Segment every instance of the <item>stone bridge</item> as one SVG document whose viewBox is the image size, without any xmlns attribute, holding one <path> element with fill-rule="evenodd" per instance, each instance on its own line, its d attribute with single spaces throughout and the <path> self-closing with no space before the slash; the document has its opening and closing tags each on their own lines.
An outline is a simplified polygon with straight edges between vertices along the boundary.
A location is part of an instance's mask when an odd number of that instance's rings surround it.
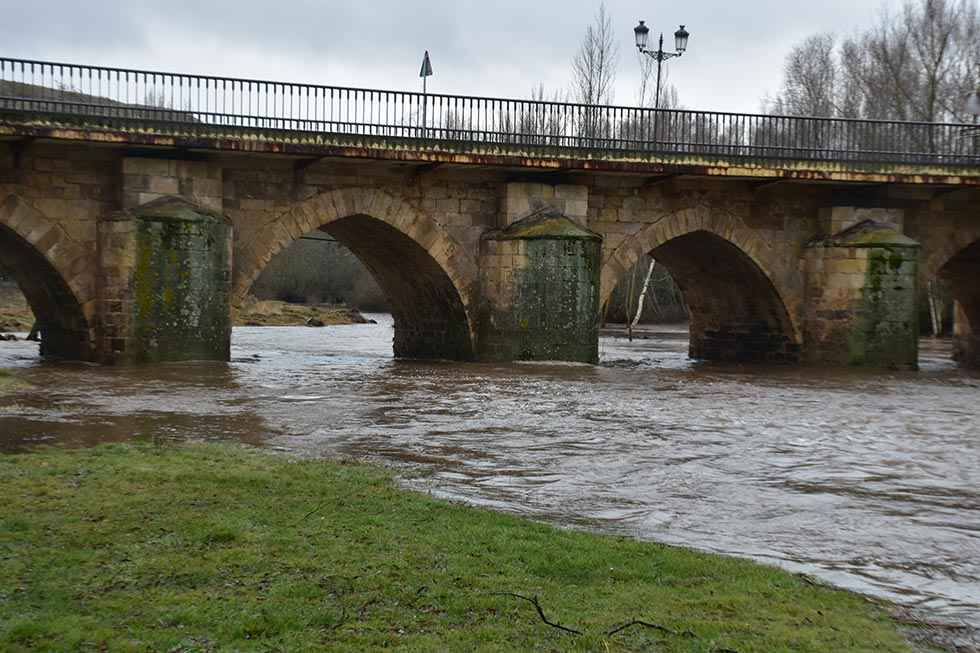
<svg viewBox="0 0 980 653">
<path fill-rule="evenodd" d="M 823 120 L 600 107 L 305 86 L 0 59 L 0 264 L 17 278 L 41 324 L 43 354 L 110 363 L 228 357 L 231 313 L 271 258 L 307 233 L 322 230 L 351 249 L 369 268 L 392 304 L 397 356 L 467 360 L 550 359 L 596 361 L 599 312 L 620 279 L 643 256 L 650 253 L 674 275 L 691 313 L 691 356 L 702 359 L 916 367 L 919 289 L 932 278 L 946 278 L 956 302 L 957 357 L 969 365 L 980 363 L 980 136 L 970 126 Z M 170 93 L 170 103 L 147 102 L 150 75 L 155 95 Z"/>
</svg>

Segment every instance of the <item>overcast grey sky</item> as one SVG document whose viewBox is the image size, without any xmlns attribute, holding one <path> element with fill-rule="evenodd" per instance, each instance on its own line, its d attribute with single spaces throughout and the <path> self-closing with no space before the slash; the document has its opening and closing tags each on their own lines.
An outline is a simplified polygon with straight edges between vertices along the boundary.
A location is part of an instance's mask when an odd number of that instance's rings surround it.
<svg viewBox="0 0 980 653">
<path fill-rule="evenodd" d="M 167 0 L 162 2 L 49 0 L 42 2 L 0 0 L 0 52 L 6 56 L 151 69 L 365 87 L 411 89 L 420 87 L 418 73 L 423 50 L 430 49 L 436 76 L 430 79 L 430 90 L 447 93 L 526 97 L 538 82 L 550 89 L 568 88 L 571 57 L 595 12 L 598 0 L 319 0 Z M 606 0 L 608 8 L 620 33 L 620 59 L 615 102 L 627 105 L 635 102 L 638 73 L 632 29 L 641 17 L 655 31 L 670 34 L 683 22 L 692 34 L 688 54 L 667 64 L 684 107 L 757 112 L 763 94 L 777 92 L 783 59 L 790 47 L 808 34 L 829 30 L 848 35 L 874 20 L 883 7 L 897 7 L 900 0 L 818 0 L 814 1 L 708 0 L 669 3 L 644 0 Z"/>
</svg>

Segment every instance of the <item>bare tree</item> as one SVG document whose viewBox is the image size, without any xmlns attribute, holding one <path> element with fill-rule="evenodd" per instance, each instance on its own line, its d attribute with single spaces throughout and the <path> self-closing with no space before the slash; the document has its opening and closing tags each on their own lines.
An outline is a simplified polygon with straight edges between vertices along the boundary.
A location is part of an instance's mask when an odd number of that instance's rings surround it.
<svg viewBox="0 0 980 653">
<path fill-rule="evenodd" d="M 765 103 L 766 110 L 773 113 L 919 121 L 925 122 L 968 121 L 963 99 L 975 89 L 980 78 L 980 14 L 976 0 L 906 0 L 897 13 L 882 12 L 876 26 L 848 38 L 837 46 L 833 35 L 823 34 L 810 37 L 791 51 L 787 58 L 782 89 L 777 97 Z"/>
<path fill-rule="evenodd" d="M 368 270 L 354 254 L 340 243 L 332 242 L 327 234 L 315 233 L 307 239 L 297 240 L 271 260 L 251 288 L 251 293 L 260 299 L 273 299 L 314 304 L 324 302 L 329 303 L 342 302 L 352 305 L 360 303 L 361 307 L 376 308 L 384 305 L 383 295 Z"/>
<path fill-rule="evenodd" d="M 836 55 L 836 38 L 833 34 L 825 33 L 811 36 L 793 48 L 786 58 L 782 88 L 780 94 L 767 102 L 768 112 L 784 115 L 809 116 L 832 116 L 839 112 L 836 101 L 838 70 Z"/>
<path fill-rule="evenodd" d="M 638 52 L 638 60 L 640 68 L 640 83 L 637 95 L 637 104 L 641 107 L 656 107 L 656 82 L 657 62 L 653 58 Z M 662 74 L 662 84 L 660 102 L 660 109 L 675 109 L 680 108 L 679 97 L 676 87 L 670 83 L 669 68 L 665 67 Z"/>
<path fill-rule="evenodd" d="M 575 101 L 592 107 L 611 104 L 614 96 L 614 88 L 619 52 L 612 19 L 604 3 L 600 3 L 593 22 L 587 29 L 582 42 L 572 61 L 573 76 L 572 83 L 572 96 Z M 600 134 L 603 126 L 599 124 L 599 111 L 586 111 L 581 128 L 582 136 L 594 138 Z"/>
<path fill-rule="evenodd" d="M 980 69 L 980 18 L 975 0 L 908 0 L 897 15 L 883 13 L 878 25 L 868 32 L 844 41 L 841 54 L 841 65 L 846 78 L 850 81 L 849 90 L 857 93 L 858 113 L 867 117 L 933 122 L 966 120 L 963 99 L 975 86 Z"/>
<path fill-rule="evenodd" d="M 657 63 L 653 58 L 646 55 L 641 52 L 637 52 L 636 56 L 640 70 L 640 84 L 638 88 L 637 99 L 637 103 L 639 107 L 653 106 L 655 103 L 655 88 L 654 76 L 656 72 Z"/>
</svg>

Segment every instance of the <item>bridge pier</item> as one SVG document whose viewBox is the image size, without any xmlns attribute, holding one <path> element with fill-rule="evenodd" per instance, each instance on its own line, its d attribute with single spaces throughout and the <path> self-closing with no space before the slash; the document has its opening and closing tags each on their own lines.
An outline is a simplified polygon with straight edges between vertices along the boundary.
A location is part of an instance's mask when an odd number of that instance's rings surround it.
<svg viewBox="0 0 980 653">
<path fill-rule="evenodd" d="M 103 362 L 118 364 L 185 360 L 229 360 L 231 325 L 229 297 L 231 268 L 231 227 L 220 216 L 180 198 L 163 197 L 130 210 L 120 212 L 103 220 L 99 226 L 101 325 L 99 332 L 99 357 Z"/>
<path fill-rule="evenodd" d="M 601 237 L 580 225 L 586 221 L 588 188 L 580 186 L 554 186 L 524 183 L 509 183 L 504 204 L 509 226 L 485 234 L 480 243 L 480 259 L 482 302 L 479 317 L 479 355 L 481 359 L 498 361 L 544 360 L 598 363 L 598 323 L 601 252 Z"/>
<path fill-rule="evenodd" d="M 838 365 L 916 369 L 918 358 L 917 274 L 919 243 L 901 234 L 902 212 L 834 206 L 821 211 L 821 226 L 824 233 L 833 235 L 819 237 L 808 244 L 804 253 L 806 274 L 805 305 L 805 357 L 808 362 Z"/>
</svg>

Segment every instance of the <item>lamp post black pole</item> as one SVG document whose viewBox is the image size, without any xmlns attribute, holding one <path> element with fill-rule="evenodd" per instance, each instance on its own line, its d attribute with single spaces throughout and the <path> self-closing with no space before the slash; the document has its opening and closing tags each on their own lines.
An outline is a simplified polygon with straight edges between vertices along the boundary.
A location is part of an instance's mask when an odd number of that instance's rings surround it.
<svg viewBox="0 0 980 653">
<path fill-rule="evenodd" d="M 663 47 L 664 43 L 663 33 L 660 33 L 657 52 L 648 51 L 647 46 L 650 30 L 642 19 L 634 30 L 637 48 L 640 53 L 655 59 L 657 63 L 657 77 L 655 103 L 655 110 L 653 114 L 653 130 L 651 136 L 655 150 L 659 139 L 659 111 L 661 102 L 662 68 L 663 62 L 674 57 L 680 57 L 686 51 L 690 34 L 683 25 L 674 33 L 676 52 L 665 52 Z M 628 338 L 632 342 L 633 329 L 634 323 L 638 323 L 642 312 L 644 298 L 654 269 L 655 261 L 652 261 L 638 301 L 637 312 L 634 318 L 627 315 L 627 328 Z"/>
<path fill-rule="evenodd" d="M 655 110 L 660 108 L 661 87 L 662 65 L 665 58 L 663 48 L 663 35 L 661 32 L 659 39 L 659 44 L 656 56 L 658 68 L 657 71 L 657 78 L 655 102 Z"/>
<path fill-rule="evenodd" d="M 663 32 L 660 34 L 658 47 L 657 51 L 651 51 L 646 48 L 649 30 L 644 21 L 640 21 L 639 25 L 634 29 L 637 45 L 639 52 L 657 60 L 657 81 L 655 103 L 655 109 L 660 109 L 660 104 L 662 77 L 662 68 L 663 62 L 671 58 L 680 57 L 687 49 L 689 34 L 683 25 L 674 33 L 675 39 L 676 52 L 665 52 L 663 48 L 664 42 Z"/>
</svg>

